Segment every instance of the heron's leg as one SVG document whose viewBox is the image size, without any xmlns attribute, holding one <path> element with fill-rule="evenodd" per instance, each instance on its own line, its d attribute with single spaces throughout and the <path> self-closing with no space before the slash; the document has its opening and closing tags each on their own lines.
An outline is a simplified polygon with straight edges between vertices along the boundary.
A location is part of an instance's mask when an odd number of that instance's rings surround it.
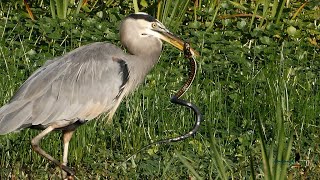
<svg viewBox="0 0 320 180">
<path fill-rule="evenodd" d="M 60 127 L 53 125 L 52 125 L 48 127 L 35 137 L 31 140 L 32 147 L 34 151 L 46 158 L 54 163 L 58 166 L 62 168 L 67 174 L 73 176 L 74 174 L 74 172 L 68 167 L 62 164 L 57 160 L 55 159 L 50 155 L 43 150 L 39 145 L 41 139 L 49 133 L 55 129 Z"/>
<path fill-rule="evenodd" d="M 61 163 L 65 166 L 67 166 L 68 158 L 68 153 L 69 143 L 71 139 L 74 132 L 74 130 L 70 130 L 72 131 L 62 131 L 63 135 L 63 144 L 64 148 L 63 153 L 63 163 Z M 65 173 L 67 172 L 64 172 L 63 170 L 63 177 L 67 177 L 67 178 L 67 179 L 71 179 L 68 177 L 67 176 L 69 175 Z"/>
<path fill-rule="evenodd" d="M 63 131 L 63 143 L 64 147 L 63 158 L 63 162 L 62 164 L 66 166 L 68 161 L 68 153 L 69 143 L 71 139 L 74 132 L 75 131 Z"/>
</svg>

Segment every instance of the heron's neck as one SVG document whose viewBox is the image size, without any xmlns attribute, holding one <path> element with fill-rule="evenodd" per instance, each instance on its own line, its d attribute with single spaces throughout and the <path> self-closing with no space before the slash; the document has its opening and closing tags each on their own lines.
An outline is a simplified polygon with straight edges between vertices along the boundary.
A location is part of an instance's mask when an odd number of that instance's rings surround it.
<svg viewBox="0 0 320 180">
<path fill-rule="evenodd" d="M 161 53 L 161 48 L 157 49 L 148 50 L 146 53 L 143 54 L 140 54 L 137 59 L 137 63 L 139 64 L 139 69 L 141 70 L 140 72 L 142 76 L 146 76 L 155 65 L 158 61 Z"/>
<path fill-rule="evenodd" d="M 160 56 L 161 51 L 161 47 L 160 49 L 151 51 L 149 49 L 148 53 L 141 53 L 138 55 L 131 55 L 130 59 L 131 60 L 126 63 L 128 63 L 129 71 L 129 79 L 133 81 L 131 81 L 133 87 L 137 87 L 136 86 L 144 81 L 146 75 L 151 71 L 154 66 L 158 61 Z"/>
<path fill-rule="evenodd" d="M 133 56 L 138 57 L 135 59 L 136 63 L 139 63 L 138 68 L 140 68 L 142 74 L 146 75 L 153 67 L 158 61 L 161 53 L 162 47 L 162 42 L 158 39 L 154 38 L 150 38 L 148 39 L 140 40 L 140 42 L 130 50 L 129 51 Z"/>
<path fill-rule="evenodd" d="M 149 65 L 149 68 L 151 68 L 158 62 L 161 52 L 161 48 L 155 49 L 156 48 L 152 49 L 149 48 L 149 51 L 143 54 L 141 54 L 138 56 L 142 58 L 141 59 L 146 66 Z"/>
</svg>

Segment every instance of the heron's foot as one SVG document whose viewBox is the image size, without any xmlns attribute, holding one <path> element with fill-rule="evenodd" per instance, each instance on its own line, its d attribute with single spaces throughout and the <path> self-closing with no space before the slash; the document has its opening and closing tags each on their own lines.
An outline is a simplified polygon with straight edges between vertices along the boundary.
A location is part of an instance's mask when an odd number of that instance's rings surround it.
<svg viewBox="0 0 320 180">
<path fill-rule="evenodd" d="M 74 180 L 74 176 L 66 176 L 64 180 Z"/>
<path fill-rule="evenodd" d="M 70 167 L 63 165 L 61 165 L 62 170 L 66 173 L 67 177 L 72 176 L 72 178 L 75 174 L 75 173 Z"/>
<path fill-rule="evenodd" d="M 61 179 L 66 180 L 73 180 L 76 178 L 72 175 L 67 175 L 67 173 L 63 171 L 62 174 L 62 175 Z"/>
</svg>

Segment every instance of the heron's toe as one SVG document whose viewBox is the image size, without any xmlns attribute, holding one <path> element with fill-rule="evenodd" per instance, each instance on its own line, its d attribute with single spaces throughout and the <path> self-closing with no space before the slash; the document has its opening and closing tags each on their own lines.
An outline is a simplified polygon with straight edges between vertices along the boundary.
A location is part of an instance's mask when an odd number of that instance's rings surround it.
<svg viewBox="0 0 320 180">
<path fill-rule="evenodd" d="M 75 173 L 70 167 L 63 165 L 61 165 L 61 167 L 63 170 L 63 171 L 67 173 L 67 176 L 74 176 L 75 174 Z"/>
<path fill-rule="evenodd" d="M 74 176 L 68 176 L 63 180 L 74 180 Z"/>
</svg>

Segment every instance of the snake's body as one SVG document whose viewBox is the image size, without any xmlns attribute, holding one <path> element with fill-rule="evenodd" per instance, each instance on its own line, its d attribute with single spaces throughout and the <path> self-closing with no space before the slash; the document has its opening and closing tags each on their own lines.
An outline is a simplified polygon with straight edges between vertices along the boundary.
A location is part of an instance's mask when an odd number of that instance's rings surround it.
<svg viewBox="0 0 320 180">
<path fill-rule="evenodd" d="M 180 98 L 188 89 L 191 85 L 195 77 L 197 69 L 197 64 L 194 57 L 191 53 L 190 50 L 190 45 L 187 43 L 185 43 L 184 48 L 184 52 L 185 58 L 189 59 L 190 63 L 190 69 L 189 76 L 186 82 L 180 90 L 173 96 L 172 96 L 170 101 L 175 104 L 185 106 L 189 108 L 194 112 L 196 121 L 193 127 L 189 132 L 184 134 L 177 137 L 160 140 L 149 144 L 145 146 L 138 151 L 132 155 L 126 160 L 128 160 L 135 155 L 149 147 L 153 145 L 160 144 L 165 144 L 167 143 L 181 141 L 195 134 L 199 128 L 201 123 L 202 117 L 200 110 L 193 104 Z"/>
<path fill-rule="evenodd" d="M 190 69 L 189 76 L 186 82 L 180 90 L 172 97 L 170 101 L 175 104 L 177 104 L 188 107 L 189 108 L 194 111 L 196 118 L 195 116 L 196 121 L 194 125 L 192 130 L 185 134 L 174 138 L 170 138 L 158 141 L 155 142 L 149 145 L 148 146 L 156 144 L 162 144 L 167 143 L 180 141 L 185 139 L 195 134 L 199 128 L 200 126 L 201 120 L 202 118 L 201 113 L 197 107 L 193 104 L 180 98 L 189 88 L 191 85 L 195 77 L 197 69 L 197 64 L 195 60 L 190 51 L 190 45 L 187 43 L 185 43 L 184 48 L 184 54 L 187 59 L 189 59 L 190 63 Z"/>
</svg>

